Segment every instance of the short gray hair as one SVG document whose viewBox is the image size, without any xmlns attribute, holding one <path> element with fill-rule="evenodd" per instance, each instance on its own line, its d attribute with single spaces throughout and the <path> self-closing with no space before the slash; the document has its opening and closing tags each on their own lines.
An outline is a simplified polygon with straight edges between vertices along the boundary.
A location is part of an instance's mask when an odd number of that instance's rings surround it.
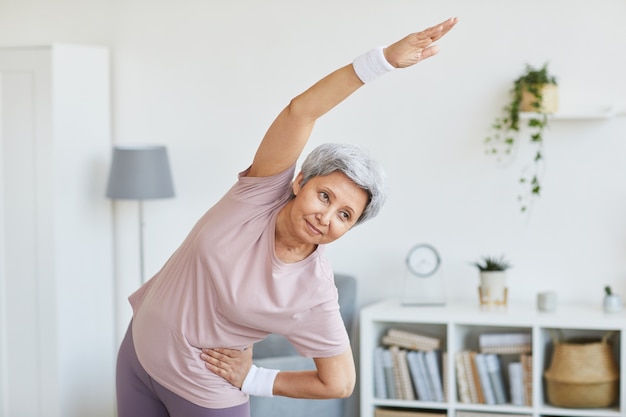
<svg viewBox="0 0 626 417">
<path fill-rule="evenodd" d="M 382 207 L 386 199 L 385 173 L 379 163 L 372 159 L 366 150 L 355 145 L 347 144 L 328 143 L 318 146 L 306 157 L 301 167 L 302 177 L 301 187 L 314 177 L 329 175 L 336 171 L 343 173 L 357 185 L 368 193 L 369 199 L 363 212 L 355 224 L 359 224 L 376 216 Z"/>
</svg>

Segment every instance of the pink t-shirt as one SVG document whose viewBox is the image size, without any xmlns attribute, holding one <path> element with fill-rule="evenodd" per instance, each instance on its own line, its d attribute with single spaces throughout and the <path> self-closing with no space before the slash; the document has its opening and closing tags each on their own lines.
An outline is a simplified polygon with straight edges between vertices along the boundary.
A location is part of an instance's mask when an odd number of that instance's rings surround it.
<svg viewBox="0 0 626 417">
<path fill-rule="evenodd" d="M 203 215 L 182 244 L 155 276 L 129 297 L 134 312 L 132 329 L 136 352 L 143 367 L 156 381 L 178 395 L 200 406 L 211 408 L 224 408 L 246 403 L 247 395 L 207 369 L 199 356 L 202 347 L 226 347 L 242 349 L 273 333 L 285 335 L 301 355 L 309 357 L 328 357 L 340 354 L 349 347 L 349 339 L 339 312 L 338 299 L 331 266 L 323 254 L 324 247 L 320 245 L 312 255 L 297 263 L 283 263 L 277 257 L 274 250 L 275 224 L 278 212 L 288 202 L 295 166 L 273 177 L 245 177 L 247 170 L 239 174 L 239 180 L 216 205 Z"/>
</svg>

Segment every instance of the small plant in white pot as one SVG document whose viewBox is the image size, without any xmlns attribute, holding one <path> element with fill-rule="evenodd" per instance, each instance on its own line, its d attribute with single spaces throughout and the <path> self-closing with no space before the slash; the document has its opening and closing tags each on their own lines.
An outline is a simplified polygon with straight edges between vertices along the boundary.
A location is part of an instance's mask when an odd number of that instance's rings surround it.
<svg viewBox="0 0 626 417">
<path fill-rule="evenodd" d="M 480 301 L 481 305 L 489 305 L 493 304 L 500 305 L 507 305 L 507 299 L 506 272 L 511 266 L 510 262 L 506 260 L 504 256 L 496 257 L 484 256 L 479 260 L 472 264 L 479 269 L 480 284 L 479 291 Z"/>
</svg>

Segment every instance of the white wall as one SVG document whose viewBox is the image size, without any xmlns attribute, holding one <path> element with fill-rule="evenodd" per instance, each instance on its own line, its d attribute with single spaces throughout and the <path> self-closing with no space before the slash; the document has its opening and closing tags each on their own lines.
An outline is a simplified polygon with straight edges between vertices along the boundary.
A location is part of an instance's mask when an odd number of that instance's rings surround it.
<svg viewBox="0 0 626 417">
<path fill-rule="evenodd" d="M 265 129 L 288 100 L 328 72 L 350 61 L 355 55 L 452 16 L 460 17 L 459 25 L 440 43 L 440 55 L 411 69 L 392 74 L 364 88 L 319 122 L 309 148 L 325 141 L 352 141 L 370 148 L 386 166 L 393 194 L 380 217 L 352 232 L 328 249 L 336 269 L 359 277 L 361 305 L 386 297 L 399 297 L 404 273 L 404 256 L 414 243 L 429 242 L 441 251 L 449 298 L 476 299 L 477 273 L 467 264 L 481 255 L 505 253 L 513 263 L 509 284 L 512 301 L 532 301 L 537 290 L 556 289 L 562 302 L 600 301 L 604 284 L 626 295 L 626 163 L 626 117 L 590 122 L 554 122 L 548 131 L 545 153 L 547 161 L 544 194 L 527 217 L 518 213 L 516 181 L 524 160 L 502 168 L 483 154 L 482 140 L 505 99 L 511 83 L 528 63 L 538 66 L 549 60 L 550 69 L 559 76 L 562 108 L 616 106 L 626 110 L 625 5 L 624 0 L 529 0 L 522 2 L 490 0 L 428 2 L 421 0 L 361 0 L 298 2 L 287 0 L 243 1 L 56 0 L 0 3 L 0 42 L 4 45 L 58 42 L 101 43 L 113 48 L 113 133 L 115 142 L 153 142 L 168 145 L 177 193 L 176 199 L 145 203 L 146 271 L 155 272 L 181 241 L 195 220 L 234 182 L 237 172 L 247 166 Z M 124 329 L 131 311 L 123 300 L 138 284 L 136 205 L 116 203 L 118 296 L 121 301 L 119 332 Z"/>
<path fill-rule="evenodd" d="M 165 142 L 170 148 L 178 195 L 176 200 L 147 204 L 147 267 L 154 272 L 181 240 L 196 218 L 232 184 L 236 172 L 250 162 L 258 141 L 277 112 L 294 96 L 319 78 L 370 47 L 390 41 L 456 14 L 461 22 L 441 43 L 441 55 L 418 67 L 395 73 L 360 91 L 319 122 L 310 146 L 326 141 L 353 141 L 369 147 L 387 168 L 393 193 L 382 215 L 333 246 L 329 253 L 337 269 L 356 274 L 360 280 L 361 303 L 398 294 L 404 274 L 403 257 L 414 243 L 427 241 L 441 249 L 450 298 L 475 298 L 477 279 L 468 262 L 485 253 L 506 253 L 516 267 L 509 273 L 512 299 L 531 299 L 538 290 L 557 288 L 562 300 L 600 299 L 603 284 L 613 284 L 617 291 L 626 292 L 626 216 L 625 164 L 618 163 L 626 153 L 626 120 L 622 118 L 601 122 L 554 122 L 547 136 L 545 193 L 528 219 L 518 213 L 516 183 L 521 165 L 502 168 L 483 155 L 482 141 L 493 118 L 502 105 L 512 81 L 527 62 L 538 65 L 548 61 L 561 82 L 562 107 L 617 105 L 626 108 L 626 60 L 621 52 L 626 44 L 626 30 L 621 22 L 626 13 L 624 1 L 556 1 L 504 2 L 491 0 L 430 2 L 401 0 L 386 1 L 325 1 L 309 3 L 277 0 L 266 2 L 135 2 L 118 6 L 114 45 L 115 140 Z"/>
</svg>

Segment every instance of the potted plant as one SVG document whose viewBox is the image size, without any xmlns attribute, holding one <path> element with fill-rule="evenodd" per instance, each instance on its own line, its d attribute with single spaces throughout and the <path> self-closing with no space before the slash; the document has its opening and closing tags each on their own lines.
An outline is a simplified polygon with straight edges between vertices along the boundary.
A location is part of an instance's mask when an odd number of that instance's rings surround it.
<svg viewBox="0 0 626 417">
<path fill-rule="evenodd" d="M 499 257 L 483 256 L 479 261 L 473 262 L 473 265 L 479 269 L 480 285 L 479 290 L 480 300 L 481 304 L 492 304 L 492 303 L 505 305 L 507 300 L 506 272 L 511 266 L 510 262 L 505 259 L 504 255 Z"/>
<path fill-rule="evenodd" d="M 524 169 L 519 179 L 522 189 L 518 196 L 521 211 L 525 212 L 533 200 L 541 194 L 541 168 L 543 161 L 543 133 L 548 124 L 548 114 L 556 112 L 558 108 L 558 94 L 556 77 L 550 74 L 546 63 L 541 68 L 537 69 L 527 64 L 524 72 L 515 81 L 510 93 L 509 103 L 503 107 L 501 115 L 497 117 L 491 126 L 491 134 L 485 138 L 485 153 L 501 158 L 511 156 L 518 143 L 518 138 L 520 130 L 520 112 L 531 112 L 527 120 L 528 133 L 533 149 L 533 159 L 529 167 Z"/>
</svg>

